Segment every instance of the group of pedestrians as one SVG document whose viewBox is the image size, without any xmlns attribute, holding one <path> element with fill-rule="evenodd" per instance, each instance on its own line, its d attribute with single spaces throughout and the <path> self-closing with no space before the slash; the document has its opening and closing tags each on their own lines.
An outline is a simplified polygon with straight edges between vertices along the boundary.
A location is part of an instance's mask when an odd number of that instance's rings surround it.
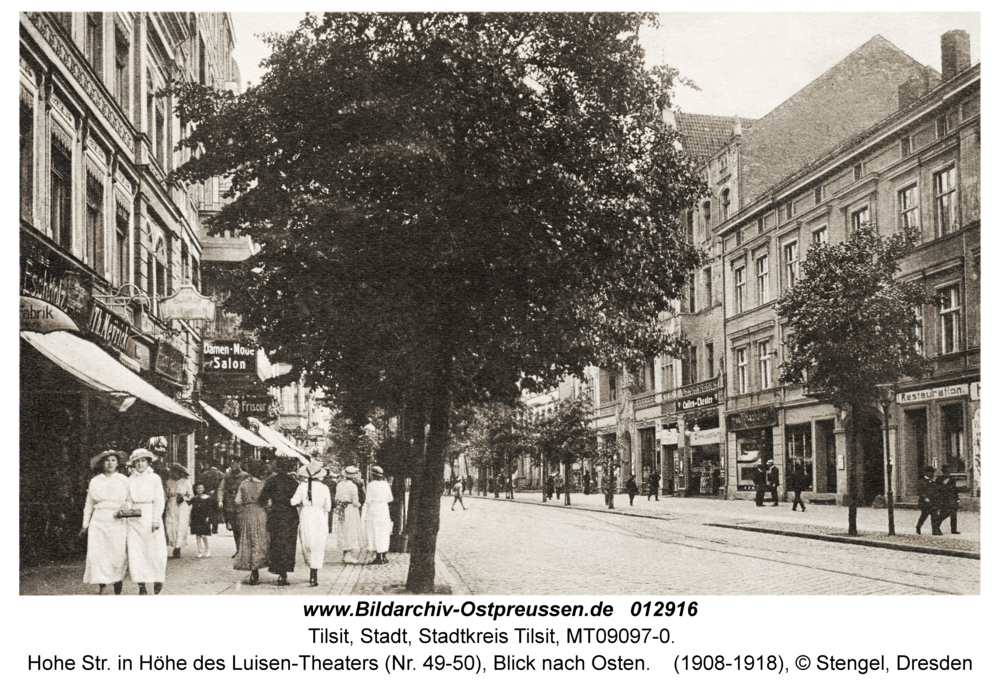
<svg viewBox="0 0 1000 688">
<path fill-rule="evenodd" d="M 780 482 L 779 470 L 774 464 L 773 459 L 769 459 L 765 462 L 762 462 L 753 468 L 752 478 L 755 490 L 755 502 L 757 507 L 764 507 L 765 493 L 769 490 L 773 508 L 779 506 L 778 493 L 778 489 Z M 806 509 L 803 504 L 803 511 Z"/>
<path fill-rule="evenodd" d="M 921 512 L 916 525 L 916 533 L 921 535 L 921 528 L 927 519 L 930 517 L 933 535 L 943 535 L 941 526 L 945 520 L 949 521 L 951 534 L 960 534 L 957 528 L 957 516 L 960 502 L 957 485 L 951 475 L 951 468 L 945 464 L 942 468 L 942 475 L 935 479 L 935 469 L 931 466 L 925 466 L 922 470 L 922 476 L 918 486 L 918 501 Z"/>
</svg>

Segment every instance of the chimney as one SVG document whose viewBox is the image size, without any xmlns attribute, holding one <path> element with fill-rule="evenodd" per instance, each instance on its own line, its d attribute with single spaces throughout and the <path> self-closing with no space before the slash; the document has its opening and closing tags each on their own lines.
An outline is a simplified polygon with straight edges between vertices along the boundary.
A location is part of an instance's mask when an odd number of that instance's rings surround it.
<svg viewBox="0 0 1000 688">
<path fill-rule="evenodd" d="M 953 30 L 943 34 L 941 38 L 942 60 L 942 81 L 947 81 L 971 66 L 970 36 L 965 30 Z"/>
</svg>

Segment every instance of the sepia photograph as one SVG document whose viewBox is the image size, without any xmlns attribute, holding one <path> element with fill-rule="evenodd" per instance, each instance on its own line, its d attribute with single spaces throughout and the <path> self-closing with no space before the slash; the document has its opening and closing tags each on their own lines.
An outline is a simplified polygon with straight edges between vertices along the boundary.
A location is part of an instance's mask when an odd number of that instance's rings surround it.
<svg viewBox="0 0 1000 688">
<path fill-rule="evenodd" d="M 639 596 L 638 607 L 716 596 L 784 596 L 804 607 L 813 596 L 981 596 L 981 15 L 977 12 L 189 12 L 127 11 L 19 12 L 19 598 L 85 596 L 362 597 L 413 604 L 414 596 Z"/>
</svg>

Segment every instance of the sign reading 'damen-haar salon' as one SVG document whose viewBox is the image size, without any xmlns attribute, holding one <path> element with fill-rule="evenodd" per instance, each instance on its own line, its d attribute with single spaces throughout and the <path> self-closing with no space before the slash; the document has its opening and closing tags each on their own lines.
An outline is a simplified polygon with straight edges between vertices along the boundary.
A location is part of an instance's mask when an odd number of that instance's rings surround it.
<svg viewBox="0 0 1000 688">
<path fill-rule="evenodd" d="M 253 371 L 256 351 L 252 348 L 235 341 L 214 340 L 204 342 L 204 356 L 203 371 L 207 373 L 244 373 Z"/>
</svg>

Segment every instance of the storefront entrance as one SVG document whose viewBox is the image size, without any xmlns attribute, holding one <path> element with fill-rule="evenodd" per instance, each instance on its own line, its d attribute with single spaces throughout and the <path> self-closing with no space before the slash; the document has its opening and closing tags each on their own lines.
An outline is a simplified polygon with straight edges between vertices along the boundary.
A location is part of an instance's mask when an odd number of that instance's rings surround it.
<svg viewBox="0 0 1000 688">
<path fill-rule="evenodd" d="M 861 470 L 860 497 L 862 505 L 870 505 L 876 497 L 885 493 L 884 448 L 882 418 L 874 412 L 855 412 L 854 427 L 854 444 L 857 452 L 856 465 Z"/>
</svg>

